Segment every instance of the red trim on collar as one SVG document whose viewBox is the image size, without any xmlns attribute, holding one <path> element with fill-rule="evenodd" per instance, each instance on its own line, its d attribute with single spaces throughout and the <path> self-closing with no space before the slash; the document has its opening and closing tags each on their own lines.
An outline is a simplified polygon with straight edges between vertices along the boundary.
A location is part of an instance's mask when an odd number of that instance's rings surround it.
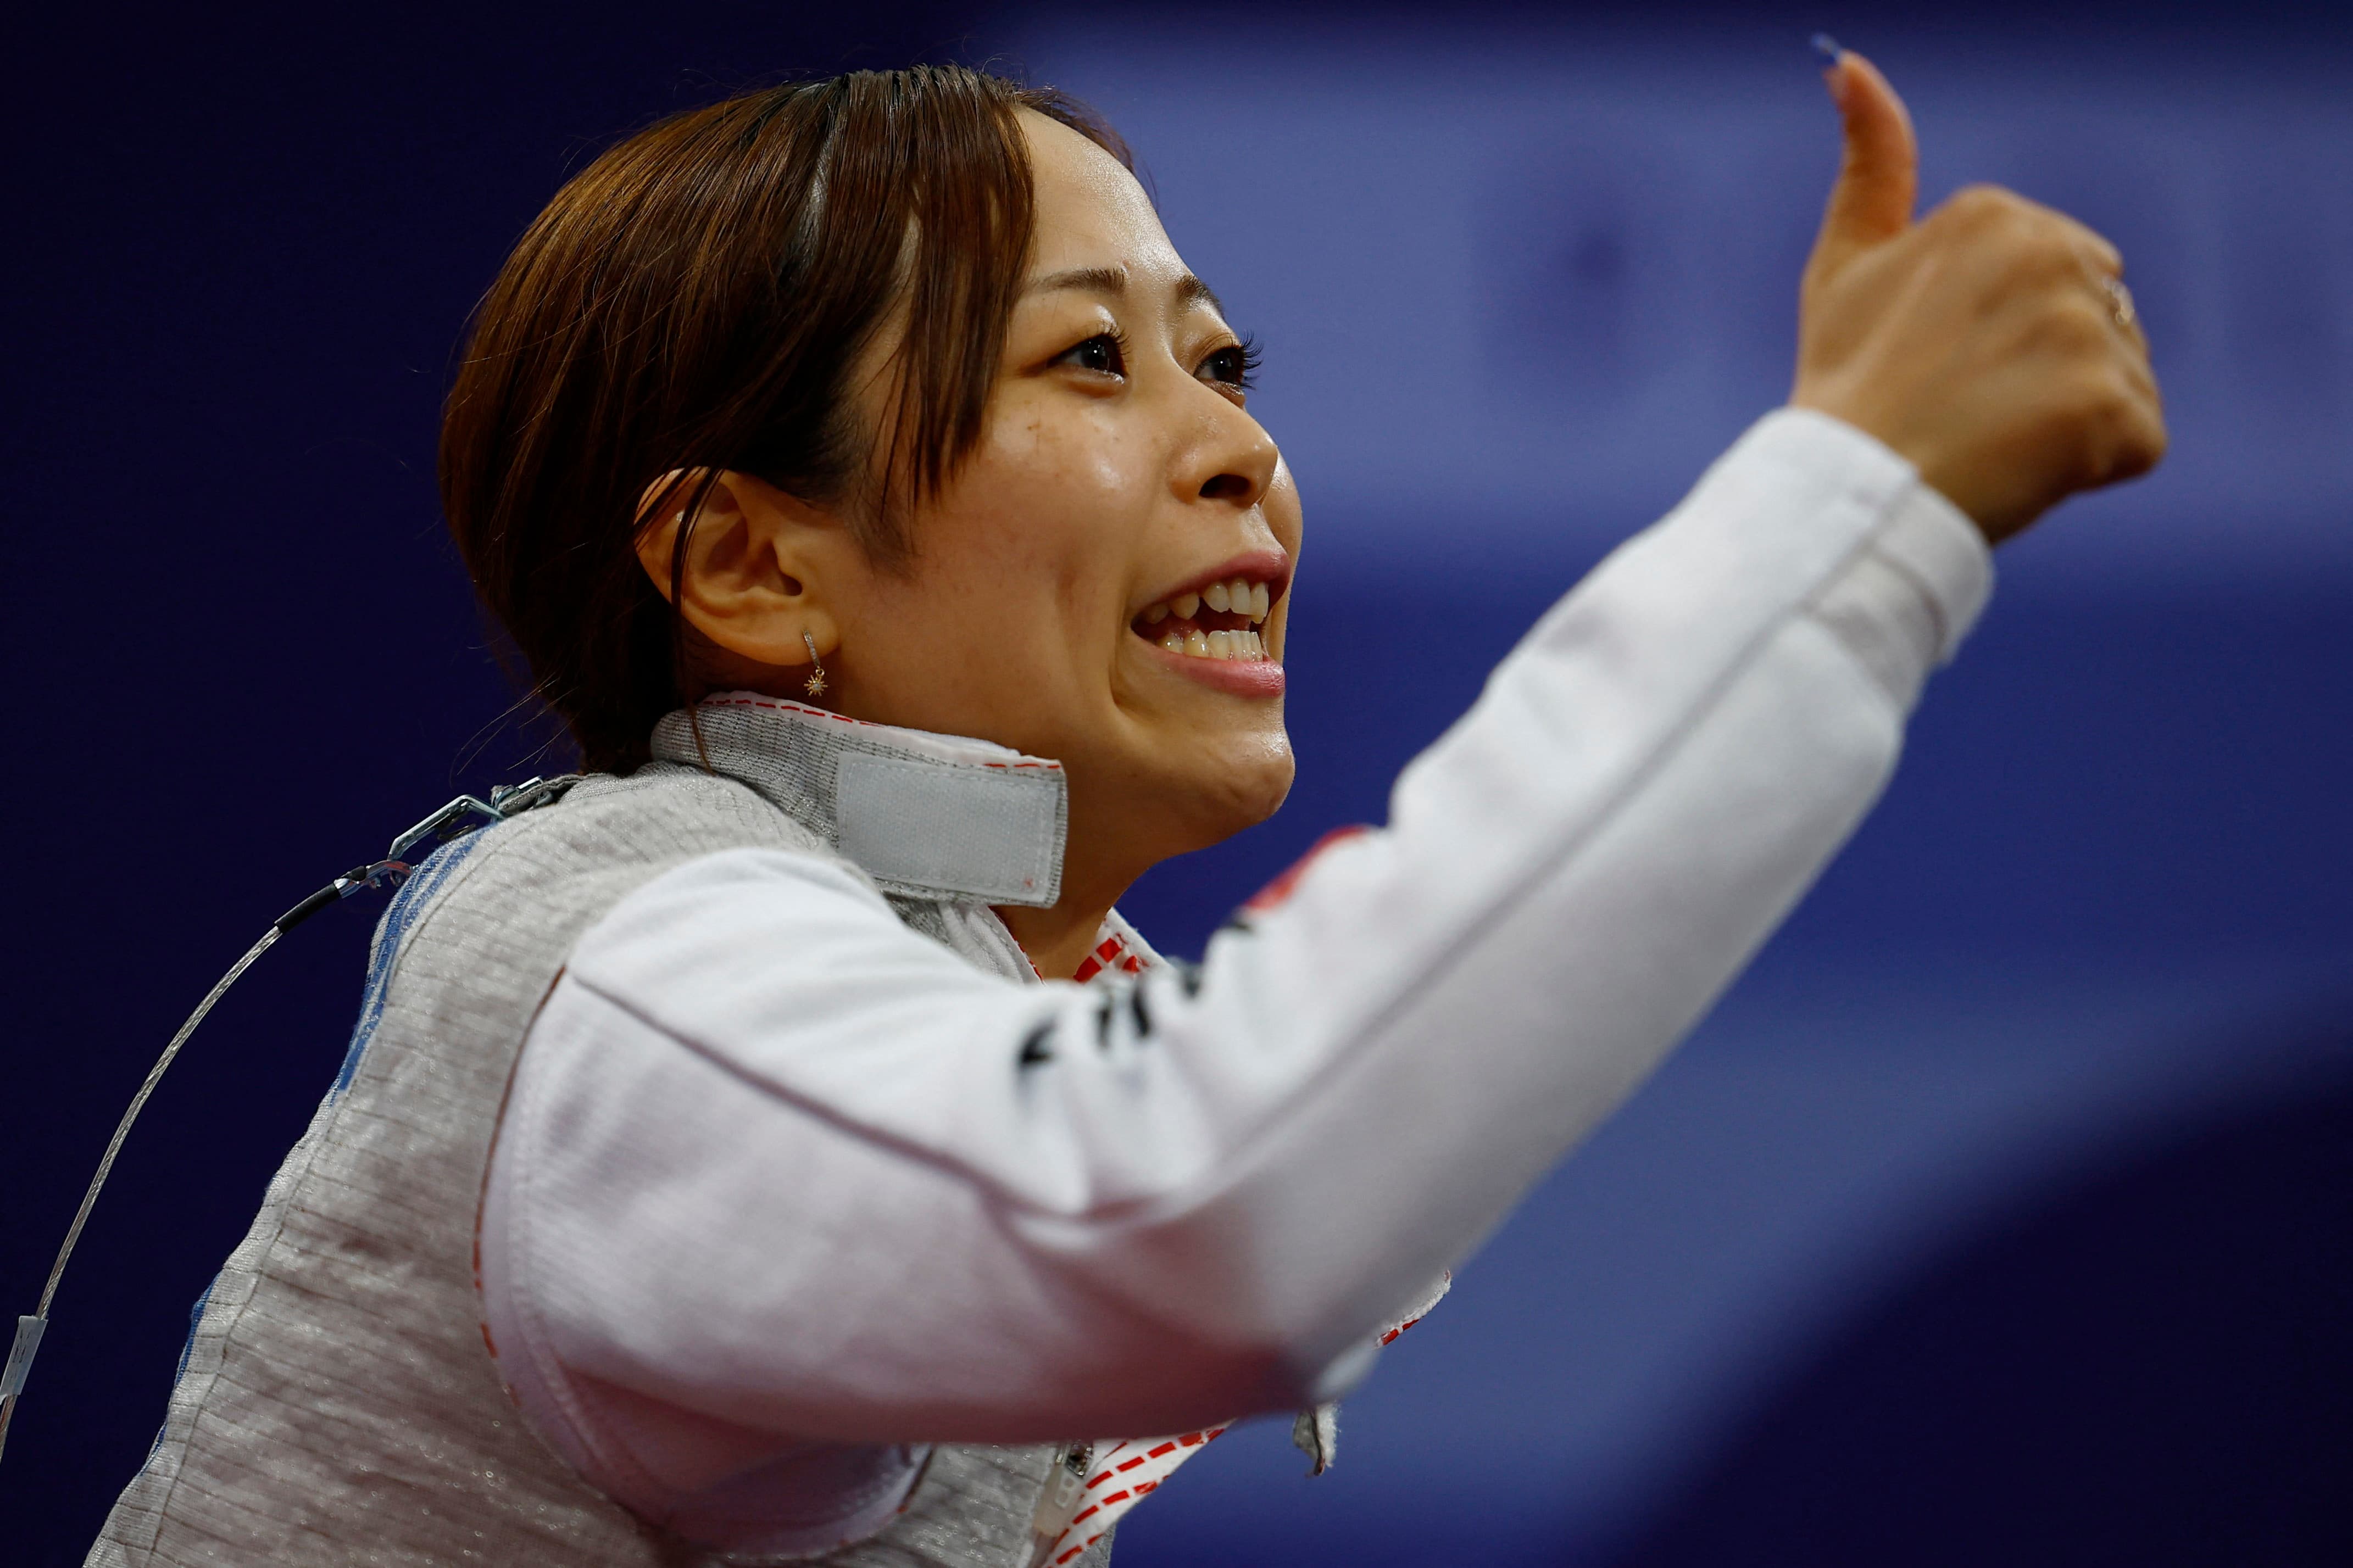
<svg viewBox="0 0 2353 1568">
<path fill-rule="evenodd" d="M 1108 969 L 1128 973 L 1140 973 L 1144 967 L 1142 961 L 1126 944 L 1124 938 L 1115 931 L 1105 937 L 1076 970 L 1071 978 L 1075 983 L 1085 984 Z"/>
</svg>

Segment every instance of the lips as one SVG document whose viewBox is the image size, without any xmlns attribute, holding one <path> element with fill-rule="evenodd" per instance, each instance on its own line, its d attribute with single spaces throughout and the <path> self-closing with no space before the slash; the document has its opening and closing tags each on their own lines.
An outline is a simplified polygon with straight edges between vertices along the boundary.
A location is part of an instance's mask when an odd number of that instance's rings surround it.
<svg viewBox="0 0 2353 1568">
<path fill-rule="evenodd" d="M 1288 586 L 1289 561 L 1280 552 L 1261 552 L 1234 559 L 1155 600 L 1134 616 L 1130 626 L 1176 672 L 1217 689 L 1253 697 L 1279 696 L 1285 687 L 1282 668 L 1269 653 L 1263 629 Z"/>
</svg>

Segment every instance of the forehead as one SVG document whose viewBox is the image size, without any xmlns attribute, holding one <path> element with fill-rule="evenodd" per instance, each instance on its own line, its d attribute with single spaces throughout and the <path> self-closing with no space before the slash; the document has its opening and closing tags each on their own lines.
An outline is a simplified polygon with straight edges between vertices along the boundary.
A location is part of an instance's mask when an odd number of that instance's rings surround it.
<svg viewBox="0 0 2353 1568">
<path fill-rule="evenodd" d="M 1125 268 L 1139 278 L 1175 279 L 1187 271 L 1137 180 L 1108 153 L 1078 132 L 1044 115 L 1024 109 L 1019 117 L 1031 156 L 1036 191 L 1036 225 L 1030 265 L 1033 271 L 1049 272 L 1082 268 Z"/>
</svg>

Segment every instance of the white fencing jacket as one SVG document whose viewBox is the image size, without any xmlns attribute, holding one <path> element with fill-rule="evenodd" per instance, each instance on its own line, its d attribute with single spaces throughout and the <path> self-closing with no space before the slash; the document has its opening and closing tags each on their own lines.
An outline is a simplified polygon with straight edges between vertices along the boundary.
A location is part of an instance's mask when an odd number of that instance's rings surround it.
<svg viewBox="0 0 2353 1568">
<path fill-rule="evenodd" d="M 1232 1415 L 1329 1401 L 1367 1373 L 1374 1346 L 1690 1028 L 1802 893 L 1883 789 L 1921 683 L 1970 627 L 1990 586 L 1978 531 L 1884 447 L 1827 416 L 1784 409 L 1754 426 L 1670 516 L 1612 554 L 1499 665 L 1471 710 L 1400 776 L 1387 825 L 1329 842 L 1213 939 L 1198 971 L 1157 963 L 1116 917 L 1088 982 L 1022 983 L 902 923 L 871 868 L 815 855 L 739 849 L 691 861 L 628 896 L 580 942 L 525 1041 L 484 1191 L 480 1279 L 502 1370 L 533 1425 L 631 1509 L 660 1518 L 797 1443 L 871 1455 L 908 1437 L 1012 1444 L 1123 1431 L 1197 1434 Z M 837 1513 L 890 1507 L 868 1463 Z M 926 807 L 952 839 L 967 809 L 951 789 Z M 983 791 L 968 803 L 975 833 L 996 830 Z M 821 1516 L 827 1498 L 802 1494 L 772 1506 Z"/>
</svg>

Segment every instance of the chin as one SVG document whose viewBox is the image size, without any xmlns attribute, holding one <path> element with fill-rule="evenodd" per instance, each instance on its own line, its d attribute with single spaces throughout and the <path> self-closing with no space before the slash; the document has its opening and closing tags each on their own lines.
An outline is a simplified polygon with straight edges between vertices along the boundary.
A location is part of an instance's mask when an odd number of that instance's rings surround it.
<svg viewBox="0 0 2353 1568">
<path fill-rule="evenodd" d="M 1199 848 L 1216 843 L 1271 818 L 1287 797 L 1296 769 L 1286 738 L 1278 735 L 1271 744 L 1222 759 L 1224 765 L 1207 774 L 1197 773 L 1187 780 L 1196 808 Z"/>
</svg>

